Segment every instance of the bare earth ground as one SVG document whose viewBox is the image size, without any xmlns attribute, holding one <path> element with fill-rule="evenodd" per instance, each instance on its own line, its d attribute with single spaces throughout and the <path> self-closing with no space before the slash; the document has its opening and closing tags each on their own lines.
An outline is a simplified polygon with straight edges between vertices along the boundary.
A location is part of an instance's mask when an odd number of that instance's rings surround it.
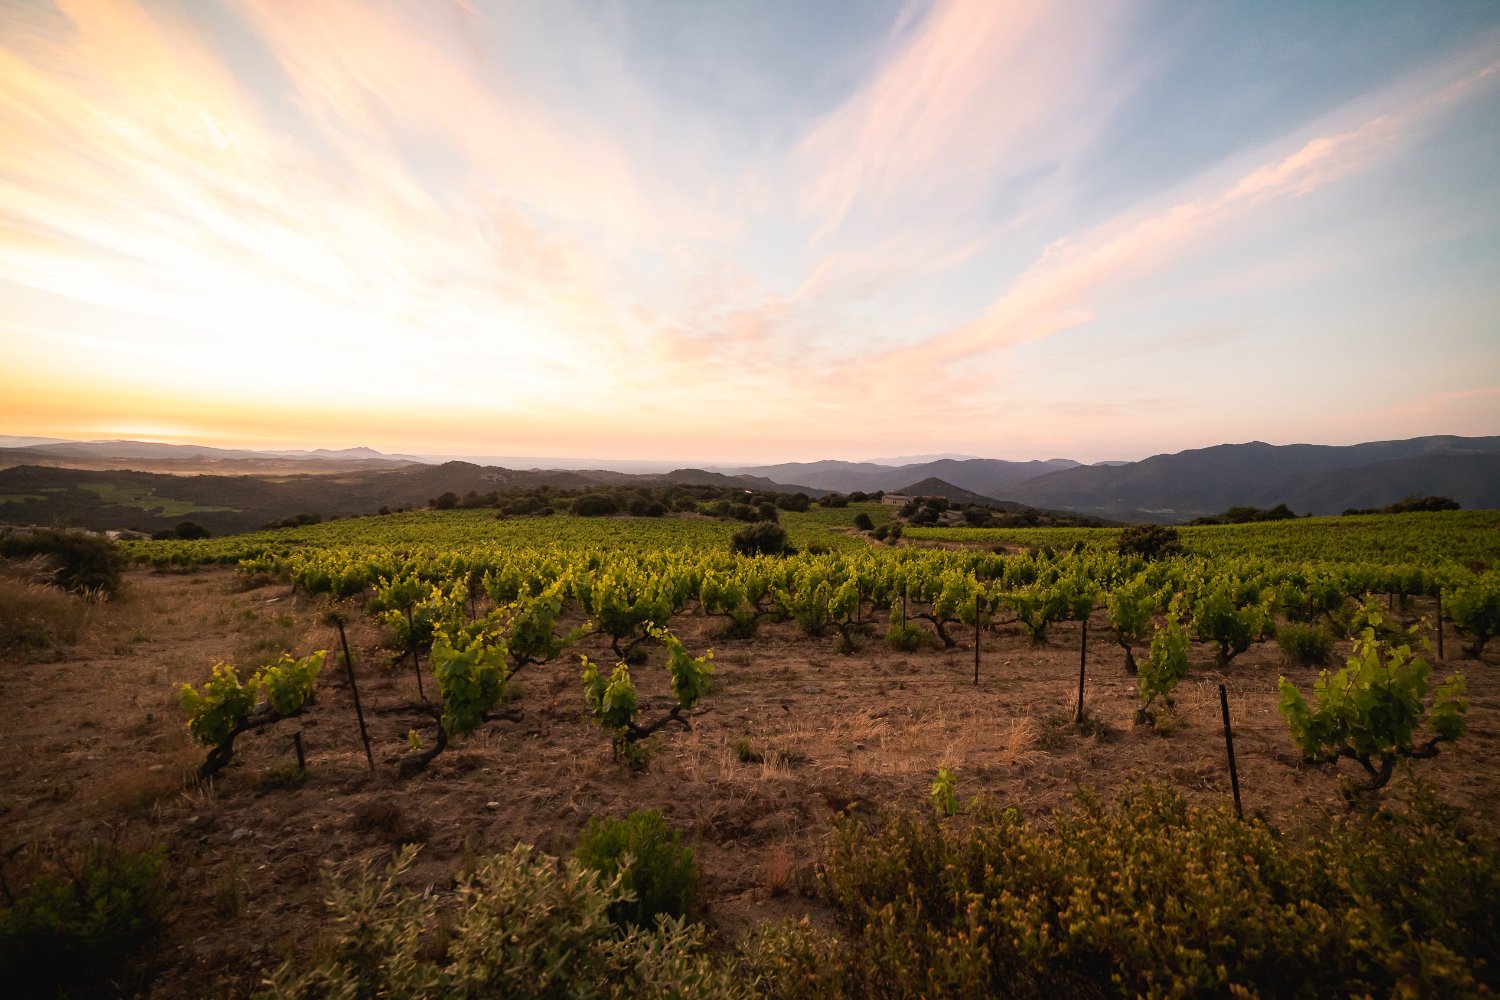
<svg viewBox="0 0 1500 1000">
<path fill-rule="evenodd" d="M 367 768 L 340 659 L 330 654 L 316 705 L 305 715 L 241 737 L 234 762 L 209 785 L 190 779 L 204 752 L 188 742 L 173 690 L 180 682 L 202 683 L 215 659 L 250 665 L 287 650 L 337 649 L 337 635 L 319 623 L 320 605 L 279 584 L 247 590 L 229 569 L 179 574 L 132 572 L 123 598 L 91 609 L 76 645 L 0 661 L 0 697 L 9 709 L 0 742 L 0 848 L 11 885 L 21 884 L 48 845 L 77 847 L 93 840 L 166 844 L 177 902 L 156 955 L 154 996 L 248 995 L 271 966 L 314 945 L 323 933 L 328 876 L 383 863 L 401 841 L 425 845 L 410 881 L 442 890 L 473 854 L 507 850 L 519 839 L 565 855 L 589 817 L 655 807 L 694 844 L 704 875 L 701 917 L 730 937 L 760 919 L 805 914 L 827 922 L 813 873 L 834 811 L 888 805 L 923 808 L 937 767 L 953 767 L 961 800 L 979 795 L 1042 822 L 1084 788 L 1111 795 L 1143 778 L 1170 784 L 1204 803 L 1224 803 L 1230 795 L 1216 684 L 1228 684 L 1244 806 L 1295 834 L 1346 810 L 1339 783 L 1356 769 L 1302 765 L 1275 709 L 1275 680 L 1284 671 L 1308 691 L 1316 670 L 1286 665 L 1273 642 L 1252 647 L 1220 675 L 1207 646 L 1194 646 L 1194 669 L 1177 692 L 1175 715 L 1158 731 L 1133 727 L 1136 688 L 1100 612 L 1090 623 L 1086 704 L 1091 721 L 1081 730 L 1071 725 L 1079 662 L 1079 624 L 1054 626 L 1049 646 L 1033 646 L 1013 624 L 983 635 L 981 684 L 973 687 L 973 634 L 961 634 L 957 649 L 897 653 L 882 645 L 883 621 L 849 657 L 785 624 L 764 625 L 755 640 L 722 640 L 720 621 L 686 614 L 672 624 L 692 652 L 714 646 L 718 673 L 689 731 L 667 727 L 644 774 L 613 760 L 607 734 L 590 723 L 583 705 L 576 652 L 612 664 L 608 642 L 592 636 L 555 664 L 529 667 L 518 679 L 522 722 L 496 722 L 438 759 L 427 774 L 400 782 L 394 768 L 420 715 L 399 709 L 417 696 L 409 661 L 395 665 L 381 628 L 357 613 L 350 637 L 375 751 L 376 774 Z M 1500 657 L 1463 661 L 1456 636 L 1448 635 L 1446 667 L 1469 677 L 1469 732 L 1457 746 L 1419 765 L 1449 799 L 1494 823 L 1500 816 Z M 647 722 L 667 705 L 660 650 L 634 671 Z M 304 778 L 295 771 L 291 736 L 301 731 L 309 760 Z M 733 746 L 743 737 L 765 758 L 744 764 Z"/>
</svg>

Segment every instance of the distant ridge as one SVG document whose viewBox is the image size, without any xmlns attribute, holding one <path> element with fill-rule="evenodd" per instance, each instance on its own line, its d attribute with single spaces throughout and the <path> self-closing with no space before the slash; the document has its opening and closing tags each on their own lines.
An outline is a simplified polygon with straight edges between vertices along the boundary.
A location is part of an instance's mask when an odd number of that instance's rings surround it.
<svg viewBox="0 0 1500 1000">
<path fill-rule="evenodd" d="M 1077 462 L 1066 459 L 1020 462 L 991 459 L 959 459 L 945 458 L 915 465 L 893 466 L 828 460 L 810 463 L 788 463 L 783 465 L 714 469 L 723 473 L 767 477 L 775 480 L 797 482 L 820 488 L 844 493 L 853 492 L 898 491 L 908 484 L 928 478 L 936 478 L 968 490 L 991 497 L 1003 497 L 1002 491 L 1041 475 L 1078 466 Z"/>
<path fill-rule="evenodd" d="M 200 473 L 251 474 L 287 471 L 302 472 L 345 471 L 360 469 L 393 468 L 418 462 L 414 456 L 384 454 L 369 448 L 264 451 L 124 440 L 54 441 L 22 446 L 0 447 L 0 467 L 31 465 L 104 471 L 119 470 L 176 473 Z"/>
<path fill-rule="evenodd" d="M 1269 507 L 1286 502 L 1296 513 L 1337 514 L 1348 508 L 1379 508 L 1413 495 L 1447 495 L 1467 509 L 1500 509 L 1500 437 L 1436 436 L 1344 446 L 1251 442 L 1194 449 L 1132 462 L 1083 465 L 1069 459 L 1023 462 L 949 457 L 903 467 L 833 460 L 752 467 L 686 467 L 641 473 L 607 469 L 525 469 L 469 462 L 422 463 L 407 455 L 387 455 L 366 447 L 271 452 L 133 441 L 51 442 L 0 449 L 0 520 L 50 524 L 53 517 L 94 518 L 78 489 L 115 483 L 213 510 L 203 513 L 203 522 L 218 532 L 277 519 L 261 515 L 271 509 L 335 514 L 365 513 L 382 505 L 420 504 L 441 493 L 535 488 L 586 489 L 596 486 L 660 486 L 682 483 L 821 496 L 828 493 L 921 491 L 973 503 L 992 502 L 1108 520 L 1180 523 L 1242 505 Z M 74 501 L 65 511 L 38 491 L 66 492 Z M 92 479 L 56 475 L 68 471 L 105 477 Z M 931 480 L 960 495 L 924 487 Z M 141 481 L 127 477 L 160 474 Z"/>
<path fill-rule="evenodd" d="M 1171 524 L 1218 513 L 1237 505 L 1271 506 L 1285 502 L 1297 513 L 1337 514 L 1349 507 L 1381 507 L 1411 495 L 1448 495 L 1468 509 L 1500 509 L 1500 437 L 1432 436 L 1345 446 L 1296 445 L 1276 446 L 1260 442 L 1222 445 L 1157 456 L 1121 466 L 1082 466 L 1041 475 L 1008 491 L 1006 498 L 1041 507 L 1076 511 L 1115 519 L 1141 517 Z"/>
<path fill-rule="evenodd" d="M 929 477 L 906 487 L 892 492 L 899 495 L 918 497 L 937 496 L 958 504 L 975 504 L 996 507 L 1001 503 L 994 498 L 969 491 L 940 479 Z"/>
</svg>

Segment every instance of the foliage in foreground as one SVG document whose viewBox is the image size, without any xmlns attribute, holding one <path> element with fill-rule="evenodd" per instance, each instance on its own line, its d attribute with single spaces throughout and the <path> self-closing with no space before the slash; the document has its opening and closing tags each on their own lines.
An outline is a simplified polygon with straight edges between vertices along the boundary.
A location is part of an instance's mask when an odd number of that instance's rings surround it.
<svg viewBox="0 0 1500 1000">
<path fill-rule="evenodd" d="M 95 847 L 76 867 L 59 858 L 52 871 L 43 872 L 25 889 L 12 898 L 7 888 L 5 905 L 0 906 L 0 979 L 9 995 L 23 997 L 89 996 L 120 991 L 131 976 L 130 960 L 157 933 L 170 901 L 161 878 L 162 856 L 160 849 L 140 852 Z"/>
<path fill-rule="evenodd" d="M 658 913 L 675 919 L 684 916 L 696 896 L 699 876 L 692 850 L 681 844 L 681 834 L 667 826 L 660 812 L 654 809 L 635 811 L 622 820 L 594 817 L 579 834 L 574 859 L 606 880 L 620 879 L 620 885 L 634 897 L 611 906 L 611 918 L 621 925 L 652 926 Z"/>
<path fill-rule="evenodd" d="M 265 996 L 283 998 L 404 996 L 413 997 L 750 997 L 755 991 L 735 981 L 733 967 L 709 954 L 703 928 L 664 918 L 649 928 L 633 927 L 622 932 L 610 918 L 611 909 L 631 899 L 621 876 L 606 880 L 576 860 L 561 862 L 519 844 L 512 852 L 482 859 L 471 874 L 461 879 L 451 899 L 400 887 L 402 878 L 416 856 L 414 847 L 402 850 L 385 874 L 338 889 L 330 901 L 338 936 L 333 946 L 304 970 L 285 964 L 271 976 Z"/>
<path fill-rule="evenodd" d="M 1126 794 L 1113 809 L 1092 797 L 1050 830 L 1027 823 L 1012 809 L 962 825 L 913 812 L 878 821 L 847 817 L 837 824 L 825 863 L 828 894 L 859 945 L 842 952 L 842 993 L 879 996 L 1224 995 L 1242 989 L 1270 996 L 1456 995 L 1496 985 L 1495 945 L 1500 928 L 1500 866 L 1492 840 L 1464 829 L 1455 810 L 1440 805 L 1420 783 L 1408 811 L 1358 814 L 1306 848 L 1291 847 L 1264 823 L 1238 821 L 1228 809 L 1194 809 L 1178 793 L 1147 787 Z"/>
<path fill-rule="evenodd" d="M 1214 995 L 1470 995 L 1494 989 L 1500 924 L 1500 866 L 1495 843 L 1415 780 L 1408 803 L 1350 815 L 1301 847 L 1289 843 L 1263 821 L 1238 821 L 1228 809 L 1195 808 L 1176 792 L 1146 786 L 1127 793 L 1113 807 L 1087 796 L 1077 809 L 1043 825 L 981 807 L 958 819 L 915 812 L 838 819 L 825 858 L 824 885 L 845 933 L 831 936 L 802 923 L 764 924 L 731 948 L 712 946 L 701 928 L 662 916 L 648 926 L 615 923 L 610 913 L 634 899 L 624 883 L 630 864 L 611 876 L 535 853 L 529 846 L 482 860 L 451 895 L 400 887 L 415 850 L 406 849 L 386 873 L 337 890 L 332 900 L 338 940 L 302 967 L 287 963 L 268 982 L 270 996 L 756 997 Z"/>
</svg>

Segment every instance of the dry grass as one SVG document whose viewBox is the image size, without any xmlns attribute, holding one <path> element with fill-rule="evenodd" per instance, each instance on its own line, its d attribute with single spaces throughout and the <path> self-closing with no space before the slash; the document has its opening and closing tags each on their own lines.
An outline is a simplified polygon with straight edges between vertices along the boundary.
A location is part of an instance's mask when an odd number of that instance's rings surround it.
<svg viewBox="0 0 1500 1000">
<path fill-rule="evenodd" d="M 90 619 L 92 607 L 84 599 L 53 587 L 9 576 L 0 577 L 0 652 L 19 651 L 33 651 L 75 643 Z"/>
</svg>

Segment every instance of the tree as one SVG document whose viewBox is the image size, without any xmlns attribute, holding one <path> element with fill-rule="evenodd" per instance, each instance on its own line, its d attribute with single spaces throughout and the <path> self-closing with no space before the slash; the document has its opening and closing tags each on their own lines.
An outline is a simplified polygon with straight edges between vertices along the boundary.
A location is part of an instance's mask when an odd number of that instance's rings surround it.
<svg viewBox="0 0 1500 1000">
<path fill-rule="evenodd" d="M 594 493 L 581 496 L 574 500 L 570 511 L 576 516 L 584 517 L 607 516 L 617 513 L 619 508 L 614 496 L 603 493 Z"/>
<path fill-rule="evenodd" d="M 1137 555 L 1148 560 L 1152 560 L 1181 554 L 1183 550 L 1175 527 L 1149 524 L 1139 524 L 1126 527 L 1121 532 L 1117 545 L 1118 552 L 1123 555 Z"/>
<path fill-rule="evenodd" d="M 743 555 L 777 555 L 794 551 L 789 544 L 786 529 L 774 521 L 761 521 L 749 525 L 736 531 L 731 539 L 731 551 Z"/>
</svg>

